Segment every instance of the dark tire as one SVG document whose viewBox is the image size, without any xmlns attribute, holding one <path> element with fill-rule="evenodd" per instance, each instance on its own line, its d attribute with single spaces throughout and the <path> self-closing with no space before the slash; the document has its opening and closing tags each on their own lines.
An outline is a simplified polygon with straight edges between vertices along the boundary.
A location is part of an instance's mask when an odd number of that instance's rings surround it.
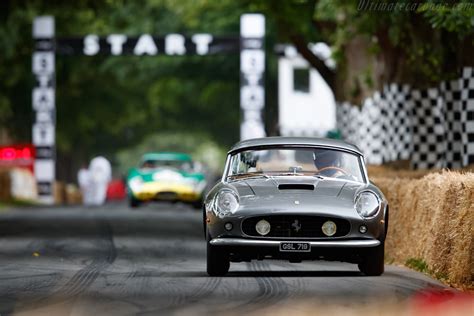
<svg viewBox="0 0 474 316">
<path fill-rule="evenodd" d="M 129 206 L 132 208 L 137 208 L 140 206 L 141 202 L 138 200 L 132 197 L 130 197 L 129 200 Z"/>
<path fill-rule="evenodd" d="M 368 276 L 379 276 L 384 273 L 384 242 L 382 244 L 376 247 L 369 249 L 365 255 L 362 262 L 358 266 L 361 272 Z"/>
<path fill-rule="evenodd" d="M 200 201 L 193 202 L 192 205 L 193 208 L 198 210 L 199 208 L 199 210 L 202 209 L 203 205 L 203 204 L 202 200 L 198 200 Z"/>
<path fill-rule="evenodd" d="M 207 245 L 207 272 L 209 276 L 222 276 L 226 274 L 229 270 L 230 266 L 229 254 L 225 250 L 218 247 L 213 247 L 208 240 Z"/>
<path fill-rule="evenodd" d="M 203 235 L 205 240 L 207 240 L 208 233 L 207 232 L 207 224 L 206 220 L 207 218 L 206 214 L 206 210 L 203 206 L 202 210 L 203 230 Z"/>
</svg>

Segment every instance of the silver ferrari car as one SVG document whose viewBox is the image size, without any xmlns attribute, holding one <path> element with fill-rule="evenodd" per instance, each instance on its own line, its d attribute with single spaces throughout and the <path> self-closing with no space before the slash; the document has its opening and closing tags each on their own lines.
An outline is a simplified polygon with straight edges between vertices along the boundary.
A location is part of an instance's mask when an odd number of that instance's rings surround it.
<svg viewBox="0 0 474 316">
<path fill-rule="evenodd" d="M 356 263 L 363 274 L 374 276 L 384 273 L 384 243 L 388 226 L 388 202 L 380 190 L 369 181 L 362 153 L 356 146 L 337 140 L 295 137 L 269 137 L 239 142 L 229 150 L 222 178 L 207 195 L 204 205 L 203 220 L 205 236 L 207 241 L 207 273 L 212 276 L 225 275 L 229 270 L 230 262 L 270 259 L 288 260 L 295 263 L 304 260 L 323 260 Z"/>
</svg>

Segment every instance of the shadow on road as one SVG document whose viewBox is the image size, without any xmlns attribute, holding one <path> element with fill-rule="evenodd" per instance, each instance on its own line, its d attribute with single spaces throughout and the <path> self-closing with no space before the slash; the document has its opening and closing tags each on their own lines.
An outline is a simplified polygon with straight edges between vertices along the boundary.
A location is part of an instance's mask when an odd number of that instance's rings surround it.
<svg viewBox="0 0 474 316">
<path fill-rule="evenodd" d="M 84 238 L 90 237 L 94 238 L 100 230 L 99 223 L 107 223 L 113 232 L 113 236 L 117 237 L 121 236 L 126 237 L 135 236 L 155 238 L 164 237 L 184 237 L 194 239 L 202 239 L 202 217 L 199 212 L 178 206 L 162 205 L 171 209 L 163 209 L 149 207 L 138 210 L 132 210 L 123 205 L 117 204 L 108 204 L 102 208 L 81 208 L 73 207 L 36 209 L 32 208 L 19 209 L 0 215 L 0 237 L 47 238 L 77 237 Z"/>
<path fill-rule="evenodd" d="M 284 271 L 286 270 L 279 271 L 274 271 L 231 271 L 221 278 L 225 278 L 266 277 L 280 277 L 284 278 L 286 277 L 290 278 L 299 277 L 364 277 L 364 275 L 357 271 Z M 161 276 L 168 277 L 178 277 L 195 278 L 208 277 L 207 273 L 203 272 L 193 271 L 174 271 L 172 272 L 165 272 L 161 274 Z"/>
</svg>

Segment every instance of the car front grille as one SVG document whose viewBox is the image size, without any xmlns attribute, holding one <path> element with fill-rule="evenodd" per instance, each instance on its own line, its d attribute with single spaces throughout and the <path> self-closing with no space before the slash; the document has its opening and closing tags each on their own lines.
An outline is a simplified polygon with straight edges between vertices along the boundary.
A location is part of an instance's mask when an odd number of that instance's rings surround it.
<svg viewBox="0 0 474 316">
<path fill-rule="evenodd" d="M 242 224 L 242 230 L 244 234 L 255 237 L 294 238 L 302 237 L 307 238 L 329 237 L 322 232 L 322 225 L 329 220 L 333 221 L 337 225 L 336 233 L 332 237 L 341 237 L 350 233 L 350 223 L 345 219 L 321 216 L 299 215 L 270 215 L 268 216 L 258 216 L 245 219 Z M 263 219 L 269 222 L 271 226 L 270 232 L 266 236 L 261 236 L 256 230 L 255 225 Z"/>
<path fill-rule="evenodd" d="M 164 191 L 156 194 L 156 199 L 161 200 L 175 200 L 177 198 L 177 194 L 174 192 L 170 192 Z"/>
</svg>

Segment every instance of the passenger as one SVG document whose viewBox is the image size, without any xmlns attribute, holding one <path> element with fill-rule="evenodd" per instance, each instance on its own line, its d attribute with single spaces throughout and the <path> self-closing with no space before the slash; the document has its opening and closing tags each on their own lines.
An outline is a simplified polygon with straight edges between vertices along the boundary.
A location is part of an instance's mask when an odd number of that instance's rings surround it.
<svg viewBox="0 0 474 316">
<path fill-rule="evenodd" d="M 144 169 L 151 169 L 155 167 L 154 163 L 151 161 L 147 160 L 143 162 L 142 167 Z"/>
</svg>

